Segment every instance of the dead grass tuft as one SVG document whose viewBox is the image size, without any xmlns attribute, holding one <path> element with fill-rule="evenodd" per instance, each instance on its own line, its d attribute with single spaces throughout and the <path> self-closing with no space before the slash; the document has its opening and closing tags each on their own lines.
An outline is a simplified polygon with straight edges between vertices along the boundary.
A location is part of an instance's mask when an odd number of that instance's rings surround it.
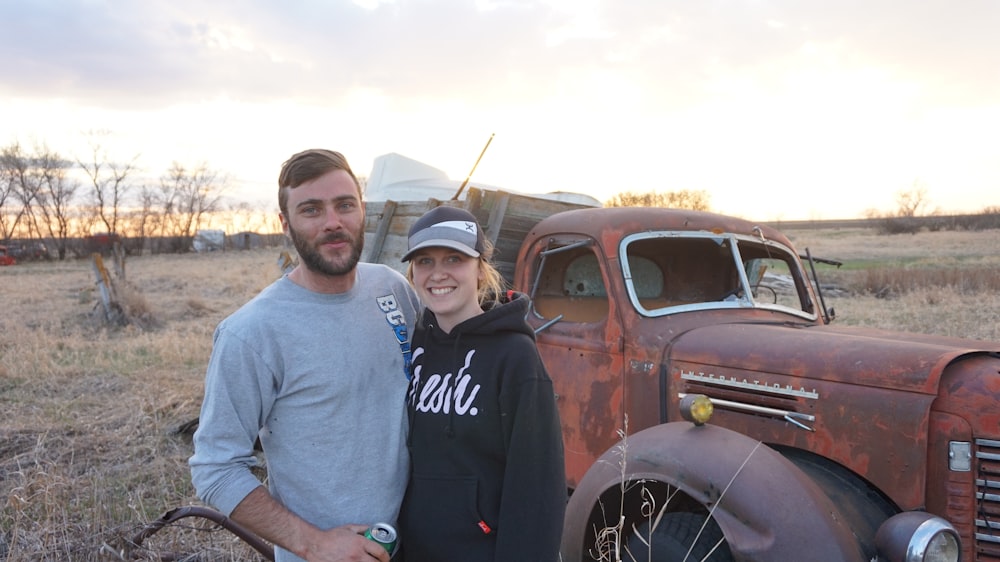
<svg viewBox="0 0 1000 562">
<path fill-rule="evenodd" d="M 201 317 L 215 312 L 209 305 L 202 300 L 197 298 L 191 298 L 186 301 L 187 312 L 194 317 Z"/>
<path fill-rule="evenodd" d="M 1000 266 L 990 267 L 975 266 L 962 268 L 892 267 L 882 267 L 867 269 L 860 271 L 851 287 L 855 292 L 871 294 L 882 297 L 907 293 L 922 290 L 949 290 L 963 294 L 1000 293 Z"/>
<path fill-rule="evenodd" d="M 154 312 L 141 291 L 129 284 L 125 283 L 118 287 L 118 296 L 122 303 L 125 316 L 131 324 L 147 330 L 158 327 L 159 323 L 155 317 Z"/>
<path fill-rule="evenodd" d="M 964 292 L 951 287 L 938 288 L 922 287 L 886 298 L 871 294 L 860 294 L 851 296 L 828 298 L 827 305 L 835 308 L 837 316 L 836 323 L 891 330 L 905 327 L 907 331 L 995 342 L 1000 340 L 1000 294 L 993 292 Z"/>
</svg>

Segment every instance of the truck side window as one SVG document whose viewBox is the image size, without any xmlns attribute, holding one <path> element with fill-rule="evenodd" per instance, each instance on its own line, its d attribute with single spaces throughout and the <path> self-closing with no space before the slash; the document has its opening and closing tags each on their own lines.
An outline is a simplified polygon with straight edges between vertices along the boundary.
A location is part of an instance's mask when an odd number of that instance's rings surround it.
<svg viewBox="0 0 1000 562">
<path fill-rule="evenodd" d="M 597 257 L 589 246 L 578 249 L 550 255 L 544 267 L 535 296 L 534 303 L 535 311 L 544 318 L 555 318 L 561 315 L 564 322 L 599 322 L 607 317 L 609 308 L 607 290 Z"/>
</svg>

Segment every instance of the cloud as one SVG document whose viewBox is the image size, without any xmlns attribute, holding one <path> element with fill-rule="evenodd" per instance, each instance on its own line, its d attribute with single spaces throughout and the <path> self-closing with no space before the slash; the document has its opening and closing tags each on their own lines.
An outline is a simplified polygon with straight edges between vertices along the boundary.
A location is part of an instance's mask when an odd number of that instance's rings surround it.
<svg viewBox="0 0 1000 562">
<path fill-rule="evenodd" d="M 861 64 L 882 68 L 904 80 L 921 81 L 943 99 L 970 103 L 978 94 L 996 93 L 1000 75 L 991 71 L 998 53 L 990 22 L 998 21 L 1000 6 L 988 0 L 961 2 L 843 2 L 820 4 L 790 0 L 766 2 L 558 1 L 473 3 L 462 0 L 414 0 L 365 4 L 337 2 L 246 2 L 236 5 L 183 0 L 172 2 L 79 2 L 5 2 L 0 7 L 3 29 L 0 54 L 10 67 L 2 87 L 9 93 L 63 97 L 149 106 L 225 95 L 249 101 L 288 98 L 311 100 L 338 98 L 357 88 L 375 89 L 393 97 L 475 99 L 484 103 L 560 94 L 559 81 L 567 76 L 595 73 L 640 84 L 651 96 L 668 102 L 694 103 L 715 75 L 749 73 L 768 68 L 780 80 L 778 67 L 816 64 L 802 53 L 811 44 L 838 56 L 825 64 L 849 67 Z"/>
<path fill-rule="evenodd" d="M 719 203 L 750 181 L 780 192 L 811 184 L 830 189 L 870 176 L 887 192 L 909 186 L 916 177 L 944 178 L 942 157 L 979 187 L 1000 176 L 996 159 L 981 152 L 986 132 L 999 126 L 1000 73 L 994 71 L 1000 51 L 992 27 L 1000 18 L 1000 5 L 991 0 L 861 1 L 742 0 L 729 2 L 670 0 L 367 0 L 337 2 L 250 0 L 238 4 L 189 0 L 78 0 L 0 1 L 0 59 L 6 63 L 0 83 L 0 134 L 44 136 L 101 127 L 117 131 L 126 156 L 140 150 L 160 167 L 174 159 L 230 167 L 239 175 L 270 178 L 279 159 L 305 146 L 333 145 L 354 156 L 356 168 L 383 152 L 400 152 L 463 176 L 490 132 L 498 136 L 476 174 L 487 182 L 598 190 L 644 187 L 717 190 Z M 600 163 L 582 167 L 581 156 Z"/>
</svg>

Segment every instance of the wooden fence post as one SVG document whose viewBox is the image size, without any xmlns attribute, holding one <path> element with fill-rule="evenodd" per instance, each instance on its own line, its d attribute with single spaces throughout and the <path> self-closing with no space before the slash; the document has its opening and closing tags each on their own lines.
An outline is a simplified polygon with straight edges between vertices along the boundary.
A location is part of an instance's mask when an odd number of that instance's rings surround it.
<svg viewBox="0 0 1000 562">
<path fill-rule="evenodd" d="M 119 302 L 116 293 L 114 285 L 103 262 L 103 258 L 100 253 L 93 253 L 93 263 L 96 280 L 105 315 L 106 322 L 121 325 L 127 324 L 127 319 Z"/>
</svg>

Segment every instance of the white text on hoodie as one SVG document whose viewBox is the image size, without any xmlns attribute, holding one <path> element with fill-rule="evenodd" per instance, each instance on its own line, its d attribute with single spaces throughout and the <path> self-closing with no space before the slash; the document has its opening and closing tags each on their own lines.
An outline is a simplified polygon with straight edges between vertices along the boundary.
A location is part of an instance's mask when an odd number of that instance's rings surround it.
<svg viewBox="0 0 1000 562">
<path fill-rule="evenodd" d="M 473 405 L 481 386 L 477 384 L 470 387 L 471 375 L 467 373 L 476 350 L 470 350 L 466 356 L 464 364 L 453 381 L 451 373 L 429 375 L 424 383 L 422 370 L 423 365 L 417 364 L 417 360 L 424 352 L 424 348 L 417 348 L 413 353 L 412 358 L 415 364 L 409 399 L 410 403 L 415 405 L 415 409 L 420 412 L 443 413 L 448 415 L 453 407 L 455 415 L 464 415 L 477 416 L 478 408 Z M 415 395 L 419 391 L 419 397 Z"/>
</svg>

